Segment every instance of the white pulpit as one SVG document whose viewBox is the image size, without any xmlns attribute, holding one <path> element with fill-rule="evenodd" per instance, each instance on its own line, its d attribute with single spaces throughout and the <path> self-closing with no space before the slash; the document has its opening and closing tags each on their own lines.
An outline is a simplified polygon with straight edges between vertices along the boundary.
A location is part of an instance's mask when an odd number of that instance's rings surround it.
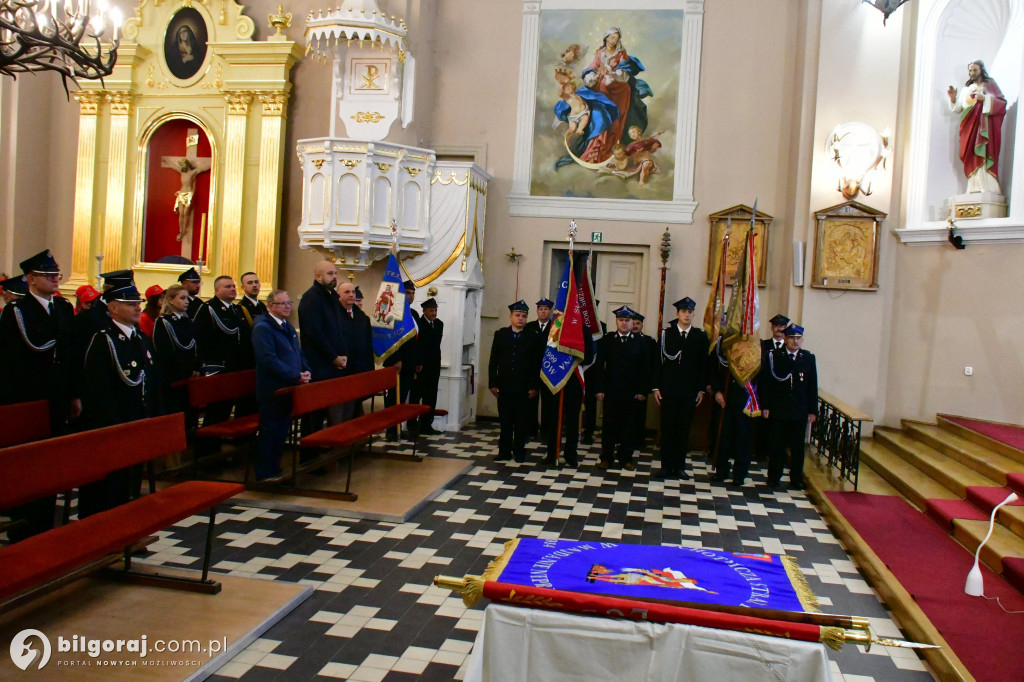
<svg viewBox="0 0 1024 682">
<path fill-rule="evenodd" d="M 404 273 L 422 290 L 438 289 L 435 296 L 445 328 L 442 344 L 442 365 L 437 407 L 448 412 L 435 426 L 454 432 L 475 417 L 475 390 L 480 383 L 479 340 L 483 275 L 482 254 L 488 174 L 474 163 L 438 161 L 433 150 L 384 141 L 396 119 L 406 126 L 412 121 L 414 63 L 406 41 L 405 22 L 380 12 L 375 0 L 346 0 L 339 9 L 311 12 L 306 25 L 307 56 L 333 62 L 331 117 L 328 136 L 299 140 L 296 149 L 302 171 L 302 218 L 298 230 L 301 248 L 318 250 L 334 260 L 340 270 L 361 271 L 386 256 L 395 243 Z"/>
</svg>

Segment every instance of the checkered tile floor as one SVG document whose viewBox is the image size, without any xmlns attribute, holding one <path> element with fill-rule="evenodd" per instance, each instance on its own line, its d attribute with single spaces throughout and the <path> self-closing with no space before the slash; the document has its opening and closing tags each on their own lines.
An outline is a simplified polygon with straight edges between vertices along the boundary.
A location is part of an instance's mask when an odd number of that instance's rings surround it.
<svg viewBox="0 0 1024 682">
<path fill-rule="evenodd" d="M 753 470 L 753 482 L 740 489 L 710 483 L 704 457 L 692 458 L 693 481 L 662 481 L 651 478 L 653 443 L 640 453 L 636 472 L 597 470 L 597 445 L 581 449 L 585 459 L 579 469 L 554 470 L 541 467 L 542 446 L 534 442 L 525 464 L 496 463 L 497 427 L 483 423 L 460 434 L 431 437 L 427 450 L 430 455 L 470 459 L 477 465 L 405 524 L 383 523 L 231 506 L 218 515 L 218 535 L 213 562 L 214 570 L 235 575 L 303 583 L 315 587 L 315 594 L 210 678 L 220 681 L 343 679 L 365 681 L 460 680 L 482 616 L 483 602 L 467 610 L 458 596 L 431 586 L 434 575 L 480 574 L 508 539 L 519 536 L 707 547 L 729 551 L 785 553 L 796 557 L 825 611 L 870 617 L 877 635 L 901 637 L 897 626 L 803 492 L 766 492 L 764 468 Z M 841 652 L 829 652 L 834 680 L 850 682 L 931 680 L 925 664 L 911 650 L 847 647 Z M 147 560 L 182 567 L 198 567 L 204 539 L 203 518 L 194 516 L 161 533 Z"/>
</svg>

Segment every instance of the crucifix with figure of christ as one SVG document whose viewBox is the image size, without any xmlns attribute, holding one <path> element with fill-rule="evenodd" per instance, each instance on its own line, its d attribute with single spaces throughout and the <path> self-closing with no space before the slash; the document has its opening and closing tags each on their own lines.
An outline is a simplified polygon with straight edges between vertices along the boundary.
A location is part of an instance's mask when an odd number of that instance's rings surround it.
<svg viewBox="0 0 1024 682">
<path fill-rule="evenodd" d="M 192 202 L 197 176 L 210 170 L 212 163 L 212 157 L 198 157 L 199 129 L 189 128 L 186 135 L 186 156 L 162 156 L 160 166 L 175 169 L 181 175 L 181 188 L 175 192 L 174 211 L 178 214 L 179 230 L 177 241 L 181 242 L 181 255 L 191 260 L 193 239 L 194 213 Z M 205 257 L 200 252 L 199 257 Z"/>
</svg>

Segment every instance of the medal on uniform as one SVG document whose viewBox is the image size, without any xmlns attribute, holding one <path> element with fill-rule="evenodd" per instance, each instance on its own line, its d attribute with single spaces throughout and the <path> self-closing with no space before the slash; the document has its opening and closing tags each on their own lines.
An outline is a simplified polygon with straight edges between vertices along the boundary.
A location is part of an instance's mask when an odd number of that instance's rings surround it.
<svg viewBox="0 0 1024 682">
<path fill-rule="evenodd" d="M 119 334 L 118 337 L 119 340 L 124 341 L 126 340 L 125 336 L 123 334 Z"/>
</svg>

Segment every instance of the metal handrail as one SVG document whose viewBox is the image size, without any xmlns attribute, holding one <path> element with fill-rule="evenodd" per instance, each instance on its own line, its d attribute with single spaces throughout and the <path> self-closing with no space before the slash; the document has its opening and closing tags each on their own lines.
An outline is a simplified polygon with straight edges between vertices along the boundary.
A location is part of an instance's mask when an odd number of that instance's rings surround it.
<svg viewBox="0 0 1024 682">
<path fill-rule="evenodd" d="M 838 469 L 841 477 L 851 482 L 856 490 L 858 484 L 862 423 L 874 421 L 871 416 L 845 403 L 828 393 L 819 390 L 817 419 L 811 431 L 811 441 L 815 446 L 818 456 L 827 459 L 829 466 Z"/>
</svg>

